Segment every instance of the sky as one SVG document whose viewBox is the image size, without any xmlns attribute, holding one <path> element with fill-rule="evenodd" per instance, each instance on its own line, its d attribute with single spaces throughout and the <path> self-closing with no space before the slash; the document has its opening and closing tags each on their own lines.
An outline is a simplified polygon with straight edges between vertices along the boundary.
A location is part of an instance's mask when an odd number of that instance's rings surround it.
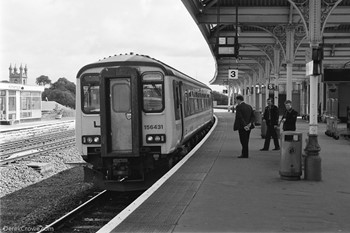
<svg viewBox="0 0 350 233">
<path fill-rule="evenodd" d="M 35 84 L 35 79 L 41 75 L 47 75 L 54 83 L 59 78 L 64 77 L 71 81 L 76 83 L 76 75 L 80 68 L 85 65 L 115 54 L 135 52 L 134 53 L 149 55 L 208 85 L 215 72 L 215 62 L 207 44 L 196 24 L 184 6 L 181 0 L 45 0 L 0 0 L 0 23 L 1 27 L 0 36 L 0 68 L 1 80 L 8 80 L 10 63 L 12 66 L 28 65 L 28 84 Z M 215 90 L 221 90 L 224 88 L 217 86 L 209 86 Z"/>
</svg>

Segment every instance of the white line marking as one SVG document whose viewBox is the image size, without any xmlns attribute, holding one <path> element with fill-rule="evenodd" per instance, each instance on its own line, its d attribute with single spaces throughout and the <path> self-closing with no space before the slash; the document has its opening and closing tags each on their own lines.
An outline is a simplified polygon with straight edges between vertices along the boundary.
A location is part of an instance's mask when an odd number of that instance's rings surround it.
<svg viewBox="0 0 350 233">
<path fill-rule="evenodd" d="M 215 122 L 213 126 L 204 138 L 181 160 L 170 170 L 164 175 L 155 183 L 140 196 L 134 201 L 115 217 L 100 229 L 97 233 L 103 233 L 110 232 L 114 229 L 123 221 L 136 209 L 154 193 L 163 183 L 167 180 L 196 152 L 204 143 L 209 137 L 215 128 L 216 128 L 218 121 L 217 117 L 214 114 L 215 120 Z"/>
</svg>

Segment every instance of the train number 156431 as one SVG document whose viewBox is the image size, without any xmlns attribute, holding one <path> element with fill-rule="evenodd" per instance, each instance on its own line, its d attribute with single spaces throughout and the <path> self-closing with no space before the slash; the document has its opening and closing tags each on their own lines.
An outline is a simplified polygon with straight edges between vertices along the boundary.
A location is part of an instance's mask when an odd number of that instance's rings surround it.
<svg viewBox="0 0 350 233">
<path fill-rule="evenodd" d="M 163 129 L 163 125 L 144 125 L 144 129 L 147 130 L 159 129 Z"/>
</svg>

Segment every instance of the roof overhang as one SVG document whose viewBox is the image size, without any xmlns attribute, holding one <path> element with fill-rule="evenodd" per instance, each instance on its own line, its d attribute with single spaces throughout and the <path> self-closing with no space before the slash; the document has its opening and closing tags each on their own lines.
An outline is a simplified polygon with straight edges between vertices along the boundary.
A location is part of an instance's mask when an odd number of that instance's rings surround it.
<svg viewBox="0 0 350 233">
<path fill-rule="evenodd" d="M 212 54 L 215 59 L 217 69 L 214 76 L 209 83 L 213 85 L 234 84 L 257 74 L 261 80 L 271 76 L 279 76 L 281 83 L 286 76 L 286 31 L 290 25 L 295 31 L 293 41 L 293 80 L 305 78 L 306 53 L 311 46 L 307 38 L 308 32 L 305 28 L 305 20 L 307 7 L 298 1 L 288 0 L 269 0 L 265 1 L 255 0 L 237 0 L 238 6 L 238 27 L 236 27 L 236 0 L 181 0 L 198 26 L 209 47 Z M 324 52 L 323 67 L 346 67 L 350 60 L 350 0 L 331 1 L 328 5 L 322 0 L 323 18 L 324 19 L 322 45 Z M 239 47 L 239 58 L 230 55 L 222 55 L 223 51 L 229 53 L 233 51 L 234 38 L 237 30 Z M 239 80 L 228 80 L 228 69 L 239 69 Z"/>
</svg>

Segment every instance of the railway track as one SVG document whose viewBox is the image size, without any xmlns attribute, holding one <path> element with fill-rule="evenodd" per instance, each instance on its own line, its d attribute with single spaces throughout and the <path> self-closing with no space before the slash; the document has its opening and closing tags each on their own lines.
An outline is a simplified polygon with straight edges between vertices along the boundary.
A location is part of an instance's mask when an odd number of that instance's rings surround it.
<svg viewBox="0 0 350 233">
<path fill-rule="evenodd" d="M 127 207 L 143 193 L 143 191 L 133 192 L 114 192 L 105 190 L 87 201 L 80 206 L 76 208 L 62 217 L 50 224 L 37 233 L 42 233 L 52 231 L 61 233 L 66 232 L 96 232 L 100 229 L 121 212 Z M 159 171 L 161 175 L 165 174 Z M 203 134 L 198 137 L 205 136 Z"/>
<path fill-rule="evenodd" d="M 15 141 L 28 138 L 33 137 L 41 136 L 54 133 L 66 131 L 70 129 L 74 129 L 74 120 L 69 120 L 71 121 L 67 121 L 58 123 L 54 123 L 42 125 L 33 126 L 20 129 L 15 129 L 4 131 L 1 132 L 0 137 L 0 142 L 3 144 L 11 143 L 14 139 Z"/>
<path fill-rule="evenodd" d="M 55 142 L 49 143 L 44 146 L 41 145 L 33 148 L 29 150 L 21 150 L 23 151 L 13 153 L 5 154 L 6 157 L 1 156 L 0 161 L 0 165 L 8 164 L 17 161 L 39 155 L 52 152 L 53 151 L 67 148 L 75 145 L 75 139 L 76 138 L 73 137 L 65 139 Z"/>
<path fill-rule="evenodd" d="M 53 151 L 71 147 L 75 145 L 75 133 L 74 129 L 67 128 L 67 125 L 62 125 L 53 127 L 54 129 L 47 128 L 43 131 L 41 127 L 38 132 L 32 128 L 30 134 L 26 128 L 25 132 L 17 131 L 15 135 L 27 135 L 20 138 L 16 140 L 0 143 L 0 165 L 11 163 L 19 160 L 31 157 L 48 153 Z"/>
<path fill-rule="evenodd" d="M 3 157 L 7 154 L 15 153 L 16 152 L 20 152 L 24 150 L 28 150 L 34 148 L 35 148 L 39 145 L 44 145 L 66 137 L 74 137 L 76 131 L 72 130 L 68 130 L 68 131 L 59 132 L 51 134 L 44 135 L 22 139 L 10 142 L 0 144 L 0 156 Z"/>
<path fill-rule="evenodd" d="M 136 199 L 143 192 L 113 192 L 104 190 L 70 212 L 48 225 L 37 233 L 40 233 L 54 230 L 54 232 L 96 232 Z"/>
</svg>

